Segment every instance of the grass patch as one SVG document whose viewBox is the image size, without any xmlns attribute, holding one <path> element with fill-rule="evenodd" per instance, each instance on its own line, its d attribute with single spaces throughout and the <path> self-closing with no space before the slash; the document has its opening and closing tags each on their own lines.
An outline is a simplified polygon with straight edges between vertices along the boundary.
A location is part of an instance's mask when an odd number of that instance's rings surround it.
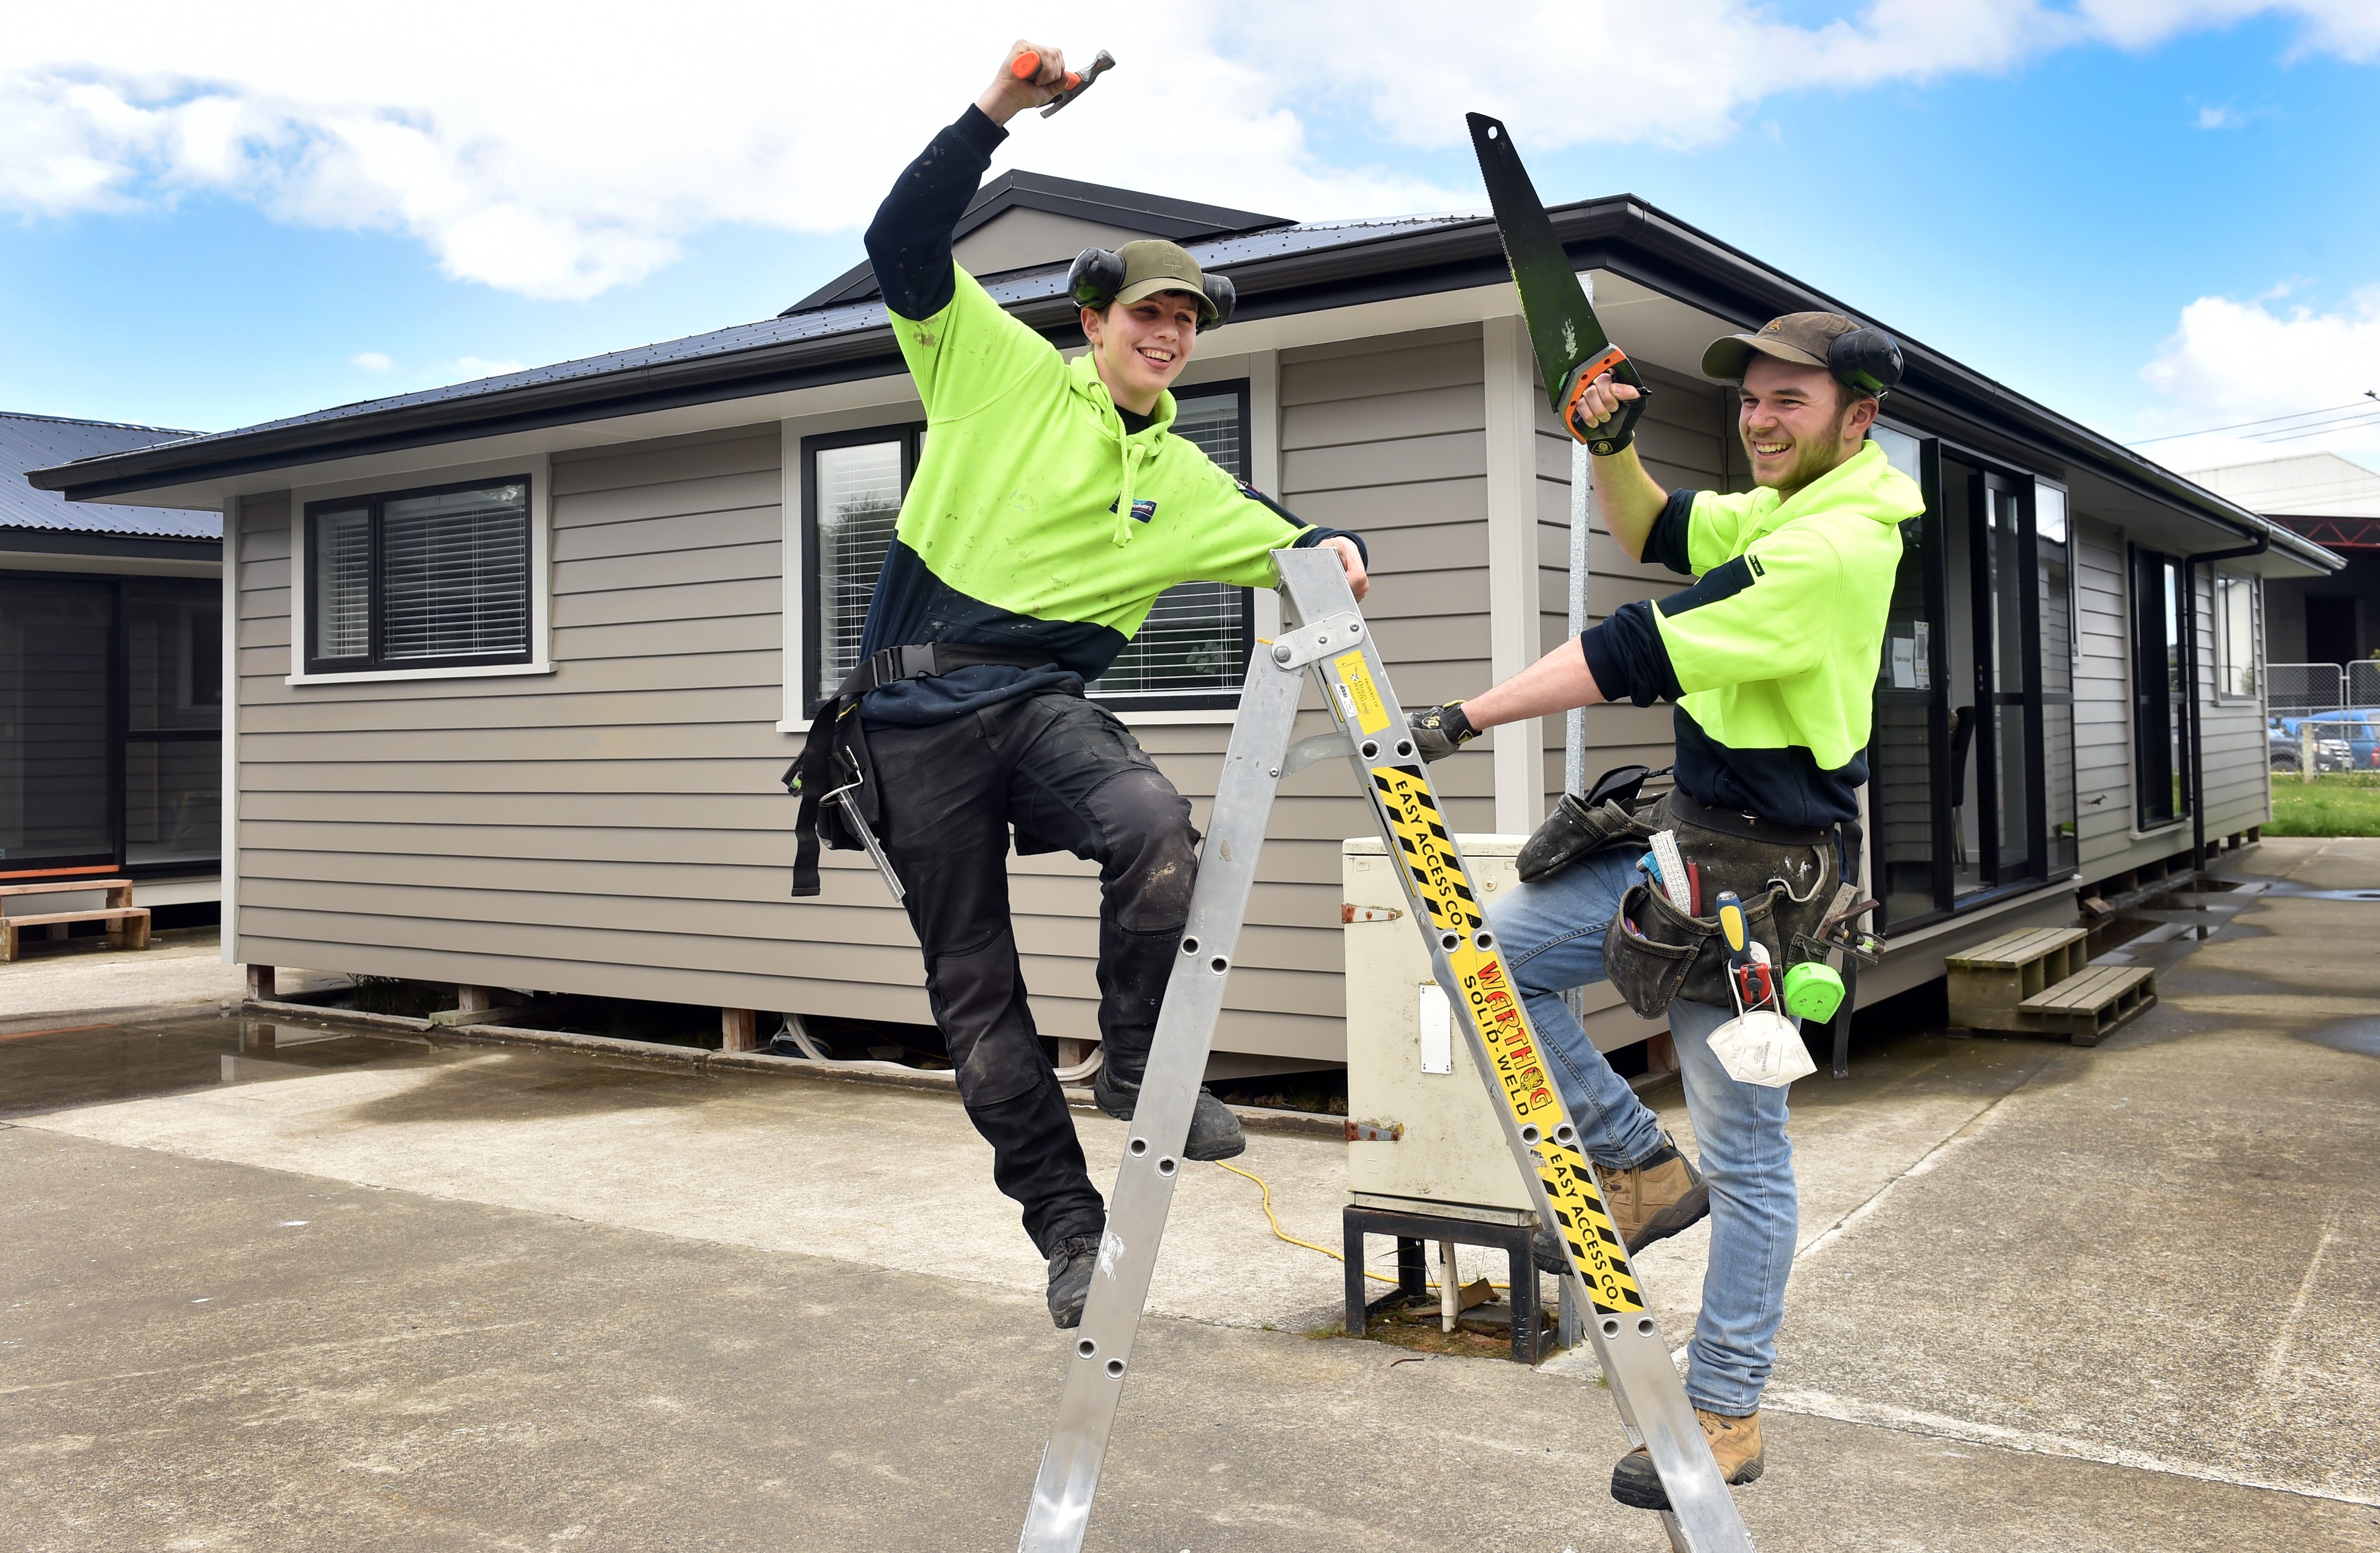
<svg viewBox="0 0 2380 1553">
<path fill-rule="evenodd" d="M 2336 837 L 2380 837 L 2380 772 L 2325 772 L 2310 784 L 2292 773 L 2275 773 L 2272 783 L 2273 819 L 2262 829 L 2266 836 Z"/>
</svg>

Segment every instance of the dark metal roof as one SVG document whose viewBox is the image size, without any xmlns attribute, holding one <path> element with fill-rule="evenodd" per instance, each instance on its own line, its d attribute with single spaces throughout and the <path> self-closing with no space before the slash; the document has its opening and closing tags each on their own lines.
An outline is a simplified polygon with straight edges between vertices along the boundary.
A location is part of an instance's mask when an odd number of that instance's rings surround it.
<svg viewBox="0 0 2380 1553">
<path fill-rule="evenodd" d="M 1081 182 L 1018 170 L 1005 173 L 985 184 L 971 200 L 953 232 L 957 240 L 1011 210 L 1028 209 L 1098 223 L 1179 242 L 1294 224 L 1287 218 L 1147 194 L 1140 191 Z M 880 295 L 870 264 L 865 261 L 798 301 L 779 317 L 788 317 L 826 307 L 865 300 Z"/>
<path fill-rule="evenodd" d="M 220 540 L 221 515 L 169 509 L 71 502 L 53 490 L 32 487 L 23 478 L 27 471 L 68 461 L 107 455 L 195 435 L 169 429 L 0 411 L 0 529 Z"/>
<path fill-rule="evenodd" d="M 880 301 L 826 309 L 495 377 L 329 408 L 220 433 L 191 435 L 129 454 L 80 460 L 39 471 L 36 483 L 79 501 L 340 457 L 871 377 L 899 370 L 899 357 Z M 1401 270 L 1391 241 L 1430 232 L 1478 226 L 1484 218 L 1458 215 L 1303 224 L 1185 246 L 1204 267 L 1232 267 L 1235 280 L 1288 265 L 1293 278 L 1304 278 L 1303 263 L 1335 252 L 1379 249 L 1378 271 Z M 1071 332 L 1076 311 L 1063 292 L 1065 265 L 1056 264 L 993 279 L 986 289 L 1028 324 L 1055 334 Z M 1275 307 L 1251 296 L 1251 281 L 1240 280 L 1242 317 L 1303 310 L 1305 304 Z M 1486 233 L 1488 249 L 1501 262 L 1490 224 Z"/>
<path fill-rule="evenodd" d="M 37 471 L 33 482 L 79 501 L 358 455 L 882 376 L 901 369 L 880 302 L 839 305 L 614 354 L 376 401 Z M 1184 244 L 1204 267 L 1228 271 L 1240 295 L 1237 318 L 1259 319 L 1496 284 L 1510 278 L 1493 219 L 1475 212 L 1286 226 Z M 2120 488 L 2240 535 L 2268 534 L 2301 560 L 2334 571 L 2344 560 L 1904 334 L 1906 372 L 1894 405 L 1967 430 L 1979 443 L 2058 467 L 2079 461 Z M 1604 269 L 1744 328 L 1793 310 L 1860 311 L 1635 198 L 1625 193 L 1556 206 L 1548 214 L 1577 267 Z M 1076 309 L 1063 293 L 1064 264 L 994 277 L 986 288 L 1017 318 L 1062 344 L 1077 343 Z"/>
</svg>

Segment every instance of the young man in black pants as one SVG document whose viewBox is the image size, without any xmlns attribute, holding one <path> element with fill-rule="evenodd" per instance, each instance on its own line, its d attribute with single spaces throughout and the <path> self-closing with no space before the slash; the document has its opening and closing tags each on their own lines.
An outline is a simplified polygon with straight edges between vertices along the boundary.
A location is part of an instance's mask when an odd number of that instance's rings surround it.
<svg viewBox="0 0 2380 1553">
<path fill-rule="evenodd" d="M 872 768 L 881 841 L 905 887 L 935 1018 L 945 1035 L 968 1116 L 994 1150 L 994 1175 L 1050 1266 L 1048 1305 L 1059 1328 L 1078 1325 L 1105 1220 L 1062 1091 L 1030 1016 L 1010 917 L 1005 861 L 1013 827 L 1019 854 L 1063 850 L 1101 865 L 1098 1104 L 1118 1119 L 1132 1116 L 1196 875 L 1197 838 L 1186 803 L 1115 716 L 1085 698 L 1166 588 L 1194 578 L 1272 587 L 1271 550 L 1323 543 L 1340 551 L 1358 599 L 1366 589 L 1363 547 L 1354 537 L 1307 525 L 1224 474 L 1196 444 L 1171 435 L 1172 382 L 1190 358 L 1199 328 L 1219 322 L 1231 293 L 1172 243 L 1139 242 L 1077 261 L 1075 293 L 1089 353 L 1070 365 L 1051 344 L 1008 315 L 953 261 L 953 232 L 1014 115 L 1054 98 L 1066 79 L 1060 52 L 1019 41 L 983 95 L 904 172 L 867 233 L 867 248 L 899 343 L 924 400 L 929 430 L 863 630 L 862 666 L 814 723 L 813 740 L 833 740 L 855 702 Z M 1245 1147 L 1235 1118 L 1202 1092 L 1184 1152 L 1192 1159 L 1226 1159 Z"/>
</svg>

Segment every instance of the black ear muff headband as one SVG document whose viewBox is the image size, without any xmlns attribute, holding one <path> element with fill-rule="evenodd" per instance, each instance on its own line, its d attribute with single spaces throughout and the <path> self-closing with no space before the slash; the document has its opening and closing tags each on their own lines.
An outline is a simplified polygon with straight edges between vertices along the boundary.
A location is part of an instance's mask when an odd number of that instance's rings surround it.
<svg viewBox="0 0 2380 1553">
<path fill-rule="evenodd" d="M 1880 399 L 1899 384 L 1904 370 L 1902 354 L 1897 341 L 1880 329 L 1862 326 L 1831 340 L 1827 353 L 1829 373 L 1857 393 Z"/>
<path fill-rule="evenodd" d="M 1126 261 L 1116 251 L 1088 247 L 1078 254 L 1070 268 L 1067 284 L 1069 295 L 1079 306 L 1103 309 L 1126 283 Z M 1236 306 L 1235 285 L 1228 277 L 1201 272 L 1201 290 L 1215 316 L 1203 327 L 1216 327 L 1229 321 Z"/>
</svg>

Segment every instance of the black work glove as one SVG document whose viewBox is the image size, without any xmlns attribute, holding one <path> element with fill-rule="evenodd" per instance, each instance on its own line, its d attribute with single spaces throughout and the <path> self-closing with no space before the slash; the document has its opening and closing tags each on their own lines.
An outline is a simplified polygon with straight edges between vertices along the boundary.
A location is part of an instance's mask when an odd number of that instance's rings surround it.
<svg viewBox="0 0 2380 1553">
<path fill-rule="evenodd" d="M 1434 761 L 1454 753 L 1466 744 L 1480 736 L 1479 731 L 1472 727 L 1458 700 L 1417 711 L 1409 716 L 1409 724 L 1418 751 L 1425 761 Z"/>
</svg>

